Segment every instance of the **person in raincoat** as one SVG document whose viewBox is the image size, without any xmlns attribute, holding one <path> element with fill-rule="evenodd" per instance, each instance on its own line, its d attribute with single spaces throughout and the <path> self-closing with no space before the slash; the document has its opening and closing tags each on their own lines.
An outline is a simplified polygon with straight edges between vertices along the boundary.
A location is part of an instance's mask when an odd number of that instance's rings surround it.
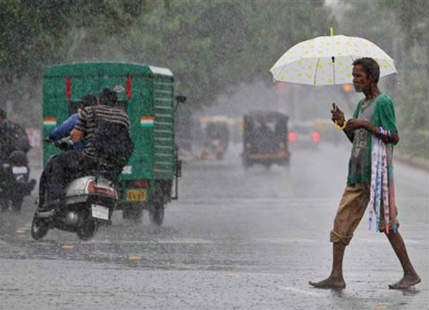
<svg viewBox="0 0 429 310">
<path fill-rule="evenodd" d="M 330 240 L 333 244 L 333 261 L 331 273 L 327 279 L 317 282 L 308 282 L 313 286 L 319 288 L 345 288 L 346 284 L 343 277 L 342 263 L 346 246 L 350 243 L 354 232 L 364 214 L 370 200 L 371 192 L 371 155 L 372 139 L 378 138 L 393 150 L 393 145 L 397 144 L 399 140 L 398 130 L 397 130 L 393 103 L 391 99 L 379 90 L 377 85 L 379 78 L 380 70 L 376 61 L 371 58 L 361 58 L 353 61 L 353 84 L 357 92 L 362 92 L 366 96 L 358 104 L 353 118 L 346 121 L 343 113 L 334 103 L 331 111 L 333 120 L 344 132 L 353 145 L 351 154 L 346 188 L 341 199 L 330 235 Z M 405 289 L 416 284 L 421 281 L 410 261 L 403 239 L 397 230 L 398 224 L 396 206 L 392 204 L 392 211 L 387 220 L 383 216 L 377 217 L 377 224 L 378 230 L 385 233 L 403 268 L 404 277 L 395 283 L 388 286 L 392 289 Z M 379 214 L 384 215 L 382 204 Z M 377 259 L 381 259 L 375 252 Z"/>
<path fill-rule="evenodd" d="M 17 123 L 13 122 L 7 118 L 7 114 L 4 110 L 0 108 L 0 162 L 5 161 L 9 158 L 10 154 L 14 151 L 21 151 L 27 153 L 31 148 L 27 134 L 24 129 L 19 125 Z"/>
</svg>

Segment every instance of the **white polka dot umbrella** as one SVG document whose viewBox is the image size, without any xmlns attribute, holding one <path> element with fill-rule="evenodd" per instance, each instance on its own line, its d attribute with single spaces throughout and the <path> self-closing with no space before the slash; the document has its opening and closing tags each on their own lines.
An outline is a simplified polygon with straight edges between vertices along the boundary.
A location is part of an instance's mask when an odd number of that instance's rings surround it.
<svg viewBox="0 0 429 310">
<path fill-rule="evenodd" d="M 275 81 L 315 85 L 313 86 L 325 85 L 344 84 L 352 82 L 352 64 L 355 59 L 363 57 L 370 57 L 375 59 L 378 63 L 380 67 L 380 77 L 388 75 L 397 72 L 392 58 L 374 43 L 362 38 L 339 35 L 319 37 L 299 43 L 288 50 L 274 65 L 270 70 Z"/>
</svg>

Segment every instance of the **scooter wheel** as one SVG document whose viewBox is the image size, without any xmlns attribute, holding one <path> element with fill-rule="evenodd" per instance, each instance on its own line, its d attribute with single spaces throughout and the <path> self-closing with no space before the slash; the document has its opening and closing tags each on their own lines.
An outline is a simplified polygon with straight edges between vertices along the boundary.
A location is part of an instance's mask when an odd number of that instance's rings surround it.
<svg viewBox="0 0 429 310">
<path fill-rule="evenodd" d="M 31 228 L 31 235 L 34 240 L 38 240 L 43 238 L 47 233 L 49 229 L 49 225 L 48 224 L 45 220 L 40 218 L 36 215 L 34 215 Z"/>
<path fill-rule="evenodd" d="M 97 225 L 96 220 L 95 220 L 91 218 L 89 219 L 87 218 L 82 224 L 82 225 L 77 228 L 77 234 L 80 239 L 85 241 L 91 239 L 94 235 L 97 229 Z"/>
</svg>

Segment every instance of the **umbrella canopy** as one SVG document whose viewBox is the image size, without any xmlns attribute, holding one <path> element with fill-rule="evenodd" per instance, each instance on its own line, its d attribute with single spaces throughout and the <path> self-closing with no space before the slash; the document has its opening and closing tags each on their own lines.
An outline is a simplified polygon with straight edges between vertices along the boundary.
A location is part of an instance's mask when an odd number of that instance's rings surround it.
<svg viewBox="0 0 429 310">
<path fill-rule="evenodd" d="M 375 44 L 365 39 L 356 37 L 350 37 L 341 35 L 319 37 L 299 43 L 288 50 L 274 65 L 270 70 L 275 81 L 314 85 L 314 86 L 325 85 L 344 84 L 352 82 L 352 64 L 355 59 L 363 57 L 370 57 L 375 59 L 378 63 L 380 67 L 380 77 L 397 72 L 392 58 Z"/>
</svg>

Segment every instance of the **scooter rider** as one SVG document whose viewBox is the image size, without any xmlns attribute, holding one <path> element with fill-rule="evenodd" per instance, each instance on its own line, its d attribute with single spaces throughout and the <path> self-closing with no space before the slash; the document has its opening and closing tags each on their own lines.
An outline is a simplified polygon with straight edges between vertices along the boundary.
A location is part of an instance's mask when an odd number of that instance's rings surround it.
<svg viewBox="0 0 429 310">
<path fill-rule="evenodd" d="M 28 137 L 24 129 L 19 125 L 7 119 L 6 112 L 0 108 L 0 199 L 1 211 L 6 211 L 9 207 L 9 202 L 11 202 L 12 211 L 20 212 L 23 197 L 30 194 L 35 185 L 35 180 L 28 180 L 29 172 L 28 161 L 26 154 L 30 150 L 30 145 Z M 19 172 L 15 170 L 21 168 Z"/>
<path fill-rule="evenodd" d="M 65 185 L 69 183 L 76 176 L 88 170 L 93 169 L 101 164 L 105 167 L 109 167 L 111 163 L 103 163 L 94 152 L 93 142 L 96 125 L 95 120 L 91 117 L 95 111 L 99 117 L 104 120 L 120 124 L 129 130 L 129 120 L 126 112 L 115 107 L 117 100 L 116 92 L 109 89 L 104 89 L 100 96 L 98 105 L 84 108 L 78 112 L 78 120 L 71 132 L 72 141 L 76 144 L 80 141 L 84 141 L 84 147 L 82 152 L 75 150 L 64 152 L 52 158 L 41 175 L 45 175 L 41 181 L 46 189 L 48 203 L 44 204 L 44 197 L 39 196 L 39 211 L 48 211 L 54 208 L 60 204 L 63 198 Z"/>
<path fill-rule="evenodd" d="M 45 140 L 45 141 L 50 142 L 54 142 L 70 136 L 71 132 L 78 120 L 78 113 L 83 109 L 90 106 L 96 105 L 98 100 L 96 96 L 92 94 L 88 94 L 83 96 L 77 112 L 73 114 L 68 118 L 58 127 L 53 130 Z M 46 177 L 55 172 L 52 171 L 53 167 L 51 166 L 53 161 L 49 161 L 47 164 L 40 177 L 39 188 L 39 208 L 43 205 L 45 201 L 46 185 L 47 184 Z M 73 149 L 78 151 L 82 151 L 84 147 L 83 141 L 79 142 L 80 143 L 73 144 Z"/>
</svg>

